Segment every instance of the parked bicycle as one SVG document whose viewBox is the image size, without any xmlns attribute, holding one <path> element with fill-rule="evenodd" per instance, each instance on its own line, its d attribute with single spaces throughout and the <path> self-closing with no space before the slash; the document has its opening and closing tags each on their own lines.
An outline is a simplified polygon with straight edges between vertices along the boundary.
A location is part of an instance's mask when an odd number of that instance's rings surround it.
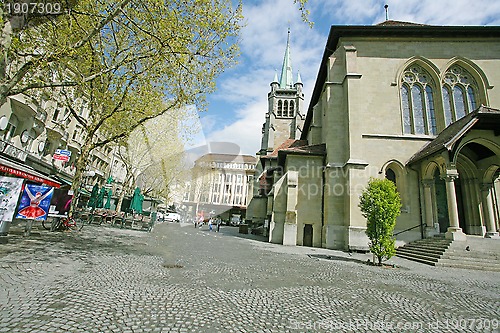
<svg viewBox="0 0 500 333">
<path fill-rule="evenodd" d="M 77 220 L 73 217 L 66 216 L 64 217 L 52 217 L 50 221 L 48 219 L 46 220 L 42 220 L 42 225 L 46 230 L 55 231 L 81 230 L 83 227 L 83 223 L 77 223 Z M 80 224 L 80 226 L 78 229 L 78 224 Z"/>
</svg>

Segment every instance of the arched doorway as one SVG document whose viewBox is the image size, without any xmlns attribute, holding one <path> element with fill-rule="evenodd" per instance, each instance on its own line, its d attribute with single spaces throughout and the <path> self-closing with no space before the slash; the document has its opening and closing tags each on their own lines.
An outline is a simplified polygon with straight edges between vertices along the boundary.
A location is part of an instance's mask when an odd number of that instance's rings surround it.
<svg viewBox="0 0 500 333">
<path fill-rule="evenodd" d="M 495 212 L 498 208 L 498 200 L 494 185 L 495 177 L 498 173 L 500 162 L 500 156 L 494 151 L 497 151 L 495 143 L 484 139 L 476 139 L 464 143 L 456 150 L 454 159 L 460 176 L 458 182 L 456 182 L 457 199 L 457 203 L 459 214 L 460 227 L 468 234 L 484 235 L 488 233 L 495 234 L 497 229 L 496 222 L 497 218 Z"/>
</svg>

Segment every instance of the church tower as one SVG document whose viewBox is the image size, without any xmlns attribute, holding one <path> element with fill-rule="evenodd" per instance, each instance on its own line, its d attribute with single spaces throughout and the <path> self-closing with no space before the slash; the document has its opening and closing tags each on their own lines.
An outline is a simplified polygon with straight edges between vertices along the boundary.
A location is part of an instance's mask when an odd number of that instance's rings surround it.
<svg viewBox="0 0 500 333">
<path fill-rule="evenodd" d="M 282 68 L 280 79 L 278 82 L 277 73 L 270 85 L 271 89 L 268 95 L 268 110 L 266 114 L 266 119 L 262 129 L 262 137 L 261 148 L 258 154 L 262 156 L 270 153 L 288 139 L 299 139 L 302 131 L 305 117 L 303 113 L 303 103 L 304 99 L 303 86 L 299 73 L 294 84 L 293 77 L 290 54 L 290 29 L 288 31 L 287 43 Z"/>
</svg>

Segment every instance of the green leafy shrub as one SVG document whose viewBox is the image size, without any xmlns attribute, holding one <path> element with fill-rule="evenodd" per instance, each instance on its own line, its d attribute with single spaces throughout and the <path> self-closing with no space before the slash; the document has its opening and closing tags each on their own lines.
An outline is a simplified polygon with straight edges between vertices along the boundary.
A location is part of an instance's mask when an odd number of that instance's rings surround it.
<svg viewBox="0 0 500 333">
<path fill-rule="evenodd" d="M 361 193 L 359 206 L 363 215 L 367 220 L 367 228 L 366 233 L 370 241 L 369 249 L 377 257 L 379 265 L 382 265 L 382 260 L 391 258 L 395 253 L 395 240 L 393 236 L 393 232 L 396 222 L 396 218 L 400 215 L 401 203 L 399 194 L 394 183 L 387 179 L 377 179 L 371 178 L 366 189 Z"/>
</svg>

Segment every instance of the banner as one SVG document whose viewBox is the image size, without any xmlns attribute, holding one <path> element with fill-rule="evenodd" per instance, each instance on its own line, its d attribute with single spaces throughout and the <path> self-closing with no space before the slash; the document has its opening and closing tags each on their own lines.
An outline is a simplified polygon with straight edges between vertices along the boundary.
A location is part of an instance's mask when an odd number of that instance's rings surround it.
<svg viewBox="0 0 500 333">
<path fill-rule="evenodd" d="M 19 197 L 24 179 L 11 177 L 0 176 L 0 221 L 12 221 L 12 220 Z"/>
<path fill-rule="evenodd" d="M 40 185 L 27 184 L 23 192 L 16 217 L 17 218 L 40 220 L 45 220 L 50 207 L 50 204 L 54 188 Z"/>
</svg>

